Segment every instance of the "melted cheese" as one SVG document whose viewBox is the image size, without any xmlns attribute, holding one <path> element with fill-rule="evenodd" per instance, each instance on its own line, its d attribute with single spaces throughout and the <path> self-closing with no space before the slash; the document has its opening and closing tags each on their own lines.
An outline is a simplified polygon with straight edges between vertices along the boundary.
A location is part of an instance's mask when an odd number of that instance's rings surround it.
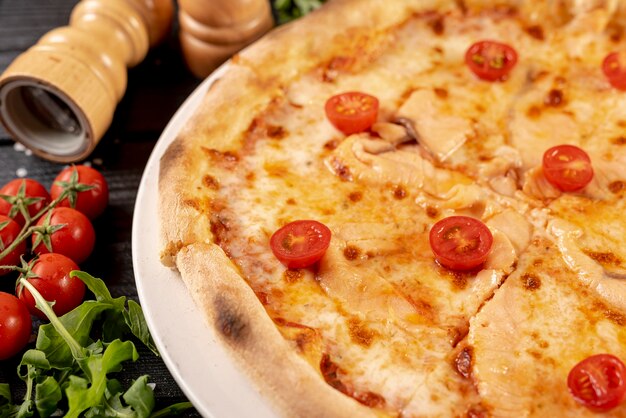
<svg viewBox="0 0 626 418">
<path fill-rule="evenodd" d="M 601 34 L 606 15 L 596 15 L 592 32 L 580 21 L 547 33 L 545 42 L 532 37 L 514 16 L 490 16 L 489 12 L 478 16 L 447 15 L 444 36 L 434 35 L 426 17 L 417 16 L 390 34 L 388 46 L 356 72 L 338 70 L 325 78 L 317 70 L 301 76 L 258 119 L 282 129 L 279 139 L 262 131 L 249 134 L 236 171 L 221 180 L 218 217 L 229 226 L 220 242 L 253 289 L 264 298 L 268 312 L 316 369 L 323 354 L 330 356 L 351 395 L 363 402 L 363 394 L 374 394 L 377 409 L 392 416 L 458 416 L 487 408 L 494 416 L 559 416 L 564 408 L 586 415 L 569 397 L 564 377 L 574 362 L 598 350 L 626 355 L 625 331 L 588 310 L 586 301 L 605 301 L 626 310 L 626 288 L 608 276 L 622 275 L 626 264 L 622 195 L 614 191 L 625 178 L 626 140 L 621 141 L 626 122 L 626 95 L 609 88 L 597 66 L 604 53 L 616 48 Z M 496 246 L 482 271 L 456 274 L 438 266 L 428 244 L 428 232 L 435 221 L 457 213 L 481 218 L 493 231 Z M 317 219 L 334 231 L 331 247 L 317 268 L 287 272 L 271 253 L 268 237 L 281 226 L 296 219 Z M 539 165 L 545 148 L 566 142 L 584 146 L 602 174 L 579 196 L 564 195 L 544 181 Z M 380 99 L 378 135 L 362 134 L 346 137 L 327 121 L 323 109 L 328 96 L 351 90 L 364 91 Z M 467 46 L 479 39 L 497 39 L 515 46 L 521 58 L 506 82 L 485 83 L 473 76 L 462 61 Z M 474 371 L 470 380 L 452 367 L 460 340 L 474 348 Z M 398 117 L 412 118 L 418 134 L 417 142 L 404 137 L 393 123 Z M 599 254 L 612 253 L 620 262 L 607 267 Z M 535 271 L 542 288 L 534 289 L 529 277 Z M 303 331 L 283 324 L 301 324 Z M 302 338 L 307 331 L 317 337 Z"/>
</svg>

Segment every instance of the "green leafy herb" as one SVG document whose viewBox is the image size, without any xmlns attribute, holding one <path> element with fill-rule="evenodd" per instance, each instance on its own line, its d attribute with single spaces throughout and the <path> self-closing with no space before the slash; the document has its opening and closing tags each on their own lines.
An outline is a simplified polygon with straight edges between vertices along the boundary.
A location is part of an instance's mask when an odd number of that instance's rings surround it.
<svg viewBox="0 0 626 418">
<path fill-rule="evenodd" d="M 35 348 L 25 353 L 18 368 L 19 377 L 26 383 L 26 393 L 21 404 L 13 404 L 9 385 L 0 383 L 0 418 L 26 418 L 36 415 L 46 418 L 56 412 L 60 405 L 67 405 L 66 417 L 112 417 L 145 418 L 178 414 L 192 407 L 189 402 L 176 404 L 157 412 L 152 412 L 155 406 L 154 393 L 148 382 L 148 375 L 140 376 L 126 391 L 117 379 L 113 379 L 108 376 L 123 369 L 123 363 L 138 360 L 138 354 L 133 341 L 122 339 L 131 334 L 158 355 L 157 351 L 148 329 L 141 307 L 135 302 L 124 297 L 113 298 L 102 280 L 93 277 L 83 272 L 72 272 L 70 276 L 81 278 L 97 300 L 89 300 L 61 317 L 57 317 L 51 307 L 30 283 L 23 278 L 18 281 L 31 292 L 38 308 L 48 317 L 51 323 L 40 326 Z"/>
<path fill-rule="evenodd" d="M 322 6 L 322 4 L 327 0 L 273 0 L 272 5 L 276 15 L 278 24 L 283 24 L 301 17 Z"/>
</svg>

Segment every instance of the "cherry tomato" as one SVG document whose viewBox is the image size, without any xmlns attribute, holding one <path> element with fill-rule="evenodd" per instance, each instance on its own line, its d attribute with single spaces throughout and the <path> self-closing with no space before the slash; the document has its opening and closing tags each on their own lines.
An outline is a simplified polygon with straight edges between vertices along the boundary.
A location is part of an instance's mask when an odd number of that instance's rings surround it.
<svg viewBox="0 0 626 418">
<path fill-rule="evenodd" d="M 626 54 L 622 53 L 614 52 L 607 55 L 603 61 L 602 65 L 602 69 L 610 84 L 615 88 L 621 90 L 626 90 Z"/>
<path fill-rule="evenodd" d="M 41 217 L 37 223 L 37 230 L 32 234 L 33 252 L 36 254 L 43 254 L 52 252 L 61 254 L 68 257 L 78 264 L 82 263 L 91 253 L 95 244 L 95 231 L 90 221 L 86 216 L 74 209 L 65 207 L 58 207 Z"/>
<path fill-rule="evenodd" d="M 544 153 L 543 160 L 543 169 L 544 175 L 549 182 L 562 191 L 567 192 L 577 191 L 583 188 L 593 179 L 594 173 L 589 156 L 586 152 L 578 147 L 571 145 L 559 145 L 549 149 Z"/>
<path fill-rule="evenodd" d="M 465 216 L 451 216 L 438 221 L 430 230 L 429 238 L 431 247 L 437 261 L 443 266 L 452 270 L 468 270 L 476 268 L 485 262 L 492 247 L 493 237 L 489 229 L 484 223 L 477 219 Z"/>
<path fill-rule="evenodd" d="M 270 240 L 270 245 L 273 252 L 279 261 L 287 267 L 295 269 L 309 266 L 320 260 L 327 250 L 330 243 L 331 235 L 330 229 L 323 224 L 313 220 L 299 220 L 288 224 L 277 230 L 272 236 Z"/>
<path fill-rule="evenodd" d="M 573 367 L 568 376 L 567 382 L 570 392 L 576 401 L 585 406 L 596 411 L 607 411 L 619 405 L 624 399 L 626 395 L 626 367 L 620 359 L 610 354 L 598 354 L 589 357 L 583 360 Z"/>
<path fill-rule="evenodd" d="M 108 203 L 109 194 L 107 182 L 101 173 L 90 167 L 82 165 L 68 167 L 61 171 L 54 181 L 50 191 L 51 198 L 55 199 L 59 197 L 66 188 L 69 192 L 68 198 L 63 199 L 58 206 L 71 207 L 79 211 L 92 220 L 98 217 L 105 209 Z"/>
<path fill-rule="evenodd" d="M 488 40 L 484 40 L 475 43 L 470 46 L 466 52 L 465 57 L 465 62 L 473 73 L 482 80 L 491 81 L 503 81 L 516 64 L 518 59 L 517 53 L 514 48 L 506 44 L 495 41 Z"/>
<path fill-rule="evenodd" d="M 70 311 L 82 303 L 85 291 L 85 284 L 78 278 L 68 276 L 71 271 L 79 269 L 78 265 L 64 255 L 53 253 L 47 254 L 43 254 L 38 258 L 31 262 L 29 269 L 34 276 L 29 274 L 27 279 L 37 290 L 43 296 L 45 300 L 50 302 L 54 301 L 53 310 L 58 317 Z M 35 301 L 29 290 L 18 284 L 16 293 L 27 307 L 30 313 L 42 319 L 46 319 L 46 316 L 40 310 L 35 307 Z"/>
<path fill-rule="evenodd" d="M 12 219 L 4 215 L 0 215 L 0 254 L 5 249 L 12 244 L 19 234 L 21 227 Z M 20 256 L 26 252 L 26 244 L 24 240 L 11 252 L 0 259 L 0 265 L 15 266 L 20 263 Z M 12 270 L 0 269 L 0 276 L 7 274 Z"/>
<path fill-rule="evenodd" d="M 5 360 L 15 355 L 25 347 L 29 340 L 31 334 L 32 322 L 29 312 L 25 305 L 16 297 L 8 293 L 0 292 L 0 360 Z"/>
<path fill-rule="evenodd" d="M 325 108 L 326 116 L 335 127 L 347 135 L 364 131 L 370 128 L 372 124 L 376 121 L 378 113 L 379 103 L 376 97 L 360 92 L 347 92 L 330 97 L 326 103 Z"/>
<path fill-rule="evenodd" d="M 50 203 L 50 196 L 44 186 L 32 179 L 14 179 L 3 186 L 0 190 L 0 214 L 11 217 L 21 226 L 25 225 L 25 220 L 23 215 L 20 210 L 20 206 L 29 212 L 30 217 L 34 216 Z"/>
</svg>

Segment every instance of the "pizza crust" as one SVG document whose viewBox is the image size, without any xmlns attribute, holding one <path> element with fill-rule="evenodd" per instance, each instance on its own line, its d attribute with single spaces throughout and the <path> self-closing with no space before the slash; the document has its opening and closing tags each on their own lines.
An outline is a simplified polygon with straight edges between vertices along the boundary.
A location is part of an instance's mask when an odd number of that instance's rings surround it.
<svg viewBox="0 0 626 418">
<path fill-rule="evenodd" d="M 281 335 L 252 290 L 241 278 L 236 268 L 220 248 L 213 244 L 197 243 L 185 247 L 177 254 L 176 263 L 195 303 L 205 312 L 209 324 L 213 326 L 222 343 L 232 352 L 237 362 L 254 380 L 263 396 L 272 400 L 282 415 L 292 417 L 304 416 L 311 417 L 372 417 L 376 416 L 370 409 L 330 387 L 293 349 Z"/>
</svg>

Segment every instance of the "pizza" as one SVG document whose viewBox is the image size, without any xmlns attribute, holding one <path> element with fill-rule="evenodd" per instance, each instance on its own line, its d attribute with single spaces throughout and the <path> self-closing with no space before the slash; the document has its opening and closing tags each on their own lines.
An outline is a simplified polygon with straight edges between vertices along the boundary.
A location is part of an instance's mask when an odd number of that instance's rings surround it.
<svg viewBox="0 0 626 418">
<path fill-rule="evenodd" d="M 626 3 L 617 1 L 333 0 L 312 15 L 276 30 L 232 59 L 223 75 L 210 88 L 199 109 L 161 158 L 159 185 L 163 264 L 177 269 L 209 325 L 281 417 L 473 417 L 626 416 L 626 244 L 626 61 L 625 46 Z"/>
</svg>

